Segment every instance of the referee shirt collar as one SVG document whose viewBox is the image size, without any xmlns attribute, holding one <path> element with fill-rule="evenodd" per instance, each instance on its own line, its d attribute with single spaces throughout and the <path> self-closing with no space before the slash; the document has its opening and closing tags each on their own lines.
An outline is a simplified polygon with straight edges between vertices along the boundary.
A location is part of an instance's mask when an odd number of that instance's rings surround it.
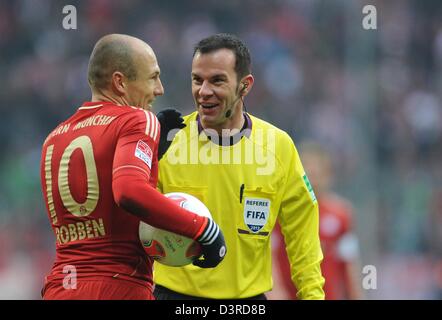
<svg viewBox="0 0 442 320">
<path fill-rule="evenodd" d="M 199 136 L 203 131 L 207 135 L 208 139 L 217 144 L 224 146 L 229 145 L 233 145 L 239 141 L 240 141 L 243 136 L 250 137 L 252 128 L 252 121 L 249 115 L 244 111 L 243 115 L 245 119 L 244 124 L 240 131 L 237 134 L 227 137 L 220 138 L 217 134 L 216 136 L 210 134 L 203 128 L 198 114 L 196 119 L 198 126 L 198 132 Z"/>
</svg>

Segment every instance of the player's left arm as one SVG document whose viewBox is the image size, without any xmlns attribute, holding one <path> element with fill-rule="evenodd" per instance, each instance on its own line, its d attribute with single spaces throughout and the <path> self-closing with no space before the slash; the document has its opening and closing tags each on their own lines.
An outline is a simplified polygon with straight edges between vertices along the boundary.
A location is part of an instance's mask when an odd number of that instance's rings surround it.
<svg viewBox="0 0 442 320">
<path fill-rule="evenodd" d="M 287 178 L 284 187 L 284 191 L 278 218 L 281 226 L 281 230 L 285 240 L 286 248 L 290 263 L 292 280 L 298 291 L 297 295 L 299 299 L 324 299 L 324 290 L 323 292 L 324 279 L 321 272 L 320 264 L 323 258 L 319 236 L 319 217 L 318 204 L 312 188 L 305 173 L 293 141 L 287 136 L 289 148 L 285 148 L 286 155 L 290 155 L 290 161 L 284 163 Z"/>
<path fill-rule="evenodd" d="M 142 221 L 153 226 L 191 238 L 198 239 L 205 232 L 205 228 L 213 225 L 208 218 L 200 216 L 179 206 L 175 202 L 161 194 L 156 188 L 157 177 L 156 156 L 158 144 L 160 127 L 158 121 L 153 113 L 139 110 L 127 114 L 120 121 L 120 130 L 118 134 L 119 138 L 116 147 L 113 162 L 112 190 L 115 203 L 129 213 L 135 215 Z"/>
</svg>

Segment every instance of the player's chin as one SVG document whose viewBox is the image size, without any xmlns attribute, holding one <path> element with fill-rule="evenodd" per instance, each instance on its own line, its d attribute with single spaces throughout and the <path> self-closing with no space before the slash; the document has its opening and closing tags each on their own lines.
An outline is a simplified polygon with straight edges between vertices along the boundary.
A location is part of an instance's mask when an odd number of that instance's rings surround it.
<svg viewBox="0 0 442 320">
<path fill-rule="evenodd" d="M 147 111 L 152 111 L 152 105 L 150 104 L 144 104 L 138 107 L 140 108 Z"/>
</svg>

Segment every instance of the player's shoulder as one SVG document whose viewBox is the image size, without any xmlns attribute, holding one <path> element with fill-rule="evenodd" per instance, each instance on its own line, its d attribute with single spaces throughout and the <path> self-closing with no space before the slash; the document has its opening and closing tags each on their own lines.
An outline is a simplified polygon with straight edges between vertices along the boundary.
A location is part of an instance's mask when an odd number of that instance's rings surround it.
<svg viewBox="0 0 442 320">
<path fill-rule="evenodd" d="M 92 115 L 101 115 L 110 116 L 118 118 L 140 118 L 142 119 L 146 117 L 146 114 L 150 114 L 154 116 L 154 114 L 150 111 L 145 110 L 141 108 L 128 105 L 117 105 L 111 102 L 85 102 L 77 111 L 77 116 L 84 117 L 86 113 Z"/>
<path fill-rule="evenodd" d="M 136 126 L 149 127 L 154 128 L 159 127 L 159 122 L 155 114 L 151 111 L 136 107 L 130 106 L 116 106 L 108 111 L 114 113 L 117 118 L 120 125 L 123 126 L 130 126 L 128 127 Z"/>
<path fill-rule="evenodd" d="M 122 111 L 120 118 L 120 122 L 122 130 L 126 130 L 133 131 L 134 129 L 144 131 L 146 135 L 150 136 L 155 140 L 159 139 L 160 131 L 160 124 L 155 114 L 151 111 L 143 109 L 130 106 L 122 106 Z"/>
<path fill-rule="evenodd" d="M 156 115 L 151 111 L 147 110 L 137 107 L 125 105 L 121 106 L 116 106 L 114 105 L 110 107 L 109 112 L 114 113 L 119 116 L 124 117 L 131 118 L 135 118 L 146 119 L 146 116 L 151 117 L 156 119 Z"/>
<path fill-rule="evenodd" d="M 43 145 L 47 145 L 51 139 L 52 138 L 62 133 L 64 133 L 68 131 L 69 130 L 72 117 L 72 116 L 60 123 L 52 130 L 49 133 L 45 138 Z"/>
<path fill-rule="evenodd" d="M 119 134 L 126 133 L 130 133 L 145 132 L 146 135 L 150 136 L 155 140 L 159 137 L 160 125 L 156 115 L 151 111 L 128 105 L 116 105 L 111 103 L 106 103 L 100 110 L 94 111 L 115 120 L 113 123 L 113 127 Z"/>
</svg>

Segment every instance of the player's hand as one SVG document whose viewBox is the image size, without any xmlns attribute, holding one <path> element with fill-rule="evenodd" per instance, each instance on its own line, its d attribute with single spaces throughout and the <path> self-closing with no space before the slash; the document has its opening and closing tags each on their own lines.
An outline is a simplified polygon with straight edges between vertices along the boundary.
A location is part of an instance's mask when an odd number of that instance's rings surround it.
<svg viewBox="0 0 442 320">
<path fill-rule="evenodd" d="M 224 237 L 222 232 L 218 226 L 212 219 L 208 218 L 208 222 L 206 227 L 202 234 L 196 241 L 200 243 L 202 250 L 202 259 L 201 257 L 193 262 L 193 264 L 199 267 L 204 268 L 213 268 L 217 266 L 224 258 L 227 251 L 225 242 Z"/>
<path fill-rule="evenodd" d="M 160 135 L 160 139 L 158 151 L 158 160 L 160 160 L 169 147 L 172 142 L 174 135 L 168 138 L 168 134 L 170 130 L 175 129 L 181 129 L 185 127 L 184 120 L 182 117 L 180 112 L 174 109 L 166 109 L 161 111 L 156 115 L 160 123 L 161 128 Z"/>
</svg>

